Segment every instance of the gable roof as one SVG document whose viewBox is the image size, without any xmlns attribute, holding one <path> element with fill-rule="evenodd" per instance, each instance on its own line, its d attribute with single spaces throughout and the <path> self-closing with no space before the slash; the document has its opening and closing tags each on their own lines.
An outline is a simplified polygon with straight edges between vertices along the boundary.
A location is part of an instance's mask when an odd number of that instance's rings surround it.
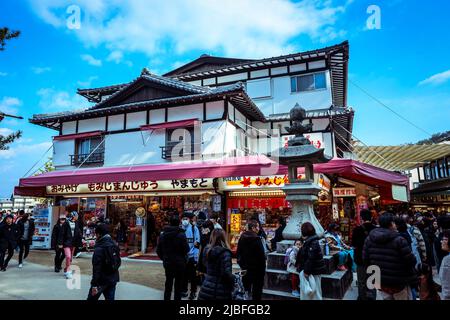
<svg viewBox="0 0 450 320">
<path fill-rule="evenodd" d="M 164 76 L 177 76 L 182 74 L 203 71 L 215 69 L 229 65 L 234 65 L 232 64 L 254 61 L 256 60 L 250 59 L 229 58 L 223 57 L 211 56 L 207 54 L 202 54 L 200 57 L 171 71 L 167 72 Z"/>
<path fill-rule="evenodd" d="M 203 93 L 208 92 L 208 88 L 191 84 L 175 79 L 156 75 L 149 72 L 148 69 L 144 68 L 140 76 L 131 82 L 127 84 L 122 86 L 117 90 L 105 99 L 99 102 L 89 109 L 96 109 L 111 106 L 111 103 L 120 101 L 118 97 L 123 97 L 146 82 L 151 84 L 152 83 L 166 88 L 171 91 L 171 90 L 175 90 L 179 96 L 188 94 Z"/>
<path fill-rule="evenodd" d="M 247 94 L 243 83 L 239 82 L 231 85 L 222 86 L 214 88 L 201 87 L 202 91 L 179 96 L 157 99 L 129 103 L 100 108 L 91 107 L 87 109 L 47 114 L 35 114 L 28 122 L 40 125 L 57 130 L 60 128 L 62 122 L 99 117 L 109 115 L 119 114 L 125 112 L 137 112 L 146 110 L 152 107 L 170 107 L 215 100 L 216 99 L 227 99 L 233 103 L 236 107 L 248 117 L 253 120 L 265 122 L 266 120 L 263 114 Z"/>
</svg>

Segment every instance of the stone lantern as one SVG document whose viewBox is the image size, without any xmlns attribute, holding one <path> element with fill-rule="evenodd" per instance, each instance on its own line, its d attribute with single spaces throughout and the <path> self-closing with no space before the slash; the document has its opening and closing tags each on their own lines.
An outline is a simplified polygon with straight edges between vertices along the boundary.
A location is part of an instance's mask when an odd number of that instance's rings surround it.
<svg viewBox="0 0 450 320">
<path fill-rule="evenodd" d="M 324 230 L 313 212 L 313 202 L 318 199 L 318 194 L 321 189 L 314 181 L 313 164 L 327 162 L 332 159 L 324 155 L 324 149 L 319 149 L 312 145 L 310 141 L 302 135 L 311 130 L 312 124 L 302 124 L 306 117 L 306 110 L 296 104 L 290 112 L 290 116 L 292 123 L 292 127 L 286 127 L 287 132 L 296 136 L 288 140 L 288 146 L 279 149 L 279 163 L 288 166 L 288 171 L 289 183 L 282 188 L 286 195 L 286 199 L 292 204 L 292 214 L 286 227 L 283 232 L 284 239 L 289 240 L 281 244 L 280 250 L 284 249 L 295 240 L 301 237 L 300 227 L 305 222 L 310 222 L 314 227 L 318 235 L 322 237 Z M 304 179 L 298 179 L 298 167 L 305 167 Z"/>
</svg>

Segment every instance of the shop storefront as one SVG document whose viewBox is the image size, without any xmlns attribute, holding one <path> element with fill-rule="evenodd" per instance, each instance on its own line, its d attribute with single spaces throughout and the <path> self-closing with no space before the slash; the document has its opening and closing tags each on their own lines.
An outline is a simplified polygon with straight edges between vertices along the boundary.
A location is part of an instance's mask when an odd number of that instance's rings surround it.
<svg viewBox="0 0 450 320">
<path fill-rule="evenodd" d="M 118 242 L 123 253 L 129 255 L 154 249 L 156 244 L 157 236 L 168 222 L 169 216 L 176 213 L 181 214 L 185 211 L 196 213 L 203 210 L 207 215 L 211 212 L 215 193 L 212 179 L 182 179 L 180 180 L 142 181 L 110 183 L 100 183 L 61 185 L 52 185 L 47 187 L 47 194 L 55 197 L 54 211 L 63 212 L 77 212 L 84 225 L 84 244 L 87 250 L 92 249 L 95 242 L 94 226 L 96 221 L 102 220 L 110 223 L 112 237 Z"/>
<path fill-rule="evenodd" d="M 287 175 L 281 175 L 279 176 L 248 176 L 224 178 L 219 179 L 219 189 L 225 192 L 226 196 L 227 229 L 232 250 L 235 251 L 241 233 L 245 230 L 247 222 L 251 219 L 258 219 L 267 235 L 268 242 L 274 237 L 279 218 L 284 218 L 288 221 L 291 214 L 291 205 L 286 199 L 284 192 L 280 189 L 289 181 Z M 315 174 L 315 182 L 320 185 L 322 189 L 321 193 L 329 193 L 330 180 L 324 175 L 320 174 Z M 303 175 L 299 175 L 300 180 Z"/>
</svg>

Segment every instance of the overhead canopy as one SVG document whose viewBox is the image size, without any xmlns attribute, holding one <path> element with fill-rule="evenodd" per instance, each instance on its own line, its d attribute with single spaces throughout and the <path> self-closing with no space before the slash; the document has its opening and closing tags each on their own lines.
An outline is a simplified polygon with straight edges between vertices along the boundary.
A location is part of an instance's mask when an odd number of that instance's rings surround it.
<svg viewBox="0 0 450 320">
<path fill-rule="evenodd" d="M 150 130 L 165 129 L 182 128 L 195 125 L 198 123 L 198 119 L 187 119 L 189 120 L 184 120 L 168 122 L 161 123 L 157 124 L 145 125 L 141 126 L 141 130 Z"/>
<path fill-rule="evenodd" d="M 281 174 L 287 174 L 287 166 L 274 167 L 274 170 L 270 170 L 276 163 L 263 155 L 200 161 L 194 161 L 164 164 L 123 167 L 96 168 L 61 171 L 55 171 L 31 177 L 20 179 L 19 186 L 15 188 L 15 195 L 40 196 L 46 196 L 45 187 L 52 185 L 106 182 L 113 182 L 178 179 L 201 178 L 211 178 Z M 368 165 L 354 160 L 342 159 L 334 159 L 327 163 L 314 165 L 315 172 L 343 177 L 358 182 L 378 187 L 383 198 L 388 199 L 393 199 L 393 185 L 401 186 L 407 188 L 408 180 L 406 176 Z"/>
<path fill-rule="evenodd" d="M 102 135 L 103 131 L 91 131 L 93 132 L 88 132 L 75 134 L 71 134 L 56 136 L 53 137 L 54 140 L 65 140 L 78 139 L 92 137 L 98 136 Z"/>
<path fill-rule="evenodd" d="M 375 166 L 389 170 L 408 170 L 413 169 L 433 160 L 438 159 L 450 154 L 450 144 L 440 143 L 442 144 L 422 145 L 412 145 L 390 146 L 355 146 L 353 149 L 353 153 L 357 155 L 358 160 Z"/>
</svg>

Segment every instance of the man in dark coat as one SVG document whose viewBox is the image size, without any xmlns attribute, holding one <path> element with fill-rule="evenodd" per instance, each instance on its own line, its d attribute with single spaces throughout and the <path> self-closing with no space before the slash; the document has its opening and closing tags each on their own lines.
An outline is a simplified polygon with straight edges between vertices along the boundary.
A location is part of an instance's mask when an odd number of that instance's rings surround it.
<svg viewBox="0 0 450 320">
<path fill-rule="evenodd" d="M 18 222 L 17 225 L 19 229 L 20 235 L 18 242 L 19 246 L 19 268 L 22 268 L 23 264 L 23 259 L 26 259 L 29 253 L 30 246 L 31 246 L 35 230 L 35 225 L 33 220 L 29 218 L 29 214 L 26 212 Z"/>
<path fill-rule="evenodd" d="M 364 266 L 362 253 L 365 241 L 370 232 L 377 227 L 372 223 L 372 214 L 368 209 L 364 209 L 360 211 L 360 216 L 362 220 L 362 224 L 354 228 L 352 236 L 352 245 L 354 249 L 354 261 L 356 264 L 357 275 L 358 289 L 358 300 L 376 300 L 376 289 L 368 289 L 366 282 L 367 282 L 367 271 Z"/>
<path fill-rule="evenodd" d="M 174 300 L 181 300 L 181 295 L 184 273 L 186 272 L 187 256 L 190 249 L 188 243 L 184 230 L 180 226 L 179 216 L 175 215 L 170 218 L 170 226 L 164 228 L 160 236 L 156 251 L 159 257 L 163 262 L 166 278 L 164 296 L 164 300 L 170 300 L 173 286 L 174 286 Z"/>
<path fill-rule="evenodd" d="M 0 227 L 0 271 L 6 271 L 6 269 L 10 260 L 14 254 L 14 251 L 17 246 L 17 242 L 20 236 L 20 232 L 18 226 L 12 222 L 14 218 L 13 215 L 7 215 L 4 220 Z M 8 254 L 5 261 L 6 250 Z"/>
<path fill-rule="evenodd" d="M 119 268 L 121 264 L 120 254 L 120 250 L 117 244 L 112 239 L 109 233 L 110 229 L 108 225 L 104 223 L 96 225 L 95 231 L 96 237 L 96 242 L 92 259 L 92 273 L 91 288 L 90 288 L 87 300 L 92 301 L 98 300 L 103 293 L 105 300 L 114 300 L 115 296 L 116 286 L 120 279 L 119 272 Z"/>
<path fill-rule="evenodd" d="M 68 272 L 68 266 L 70 266 L 71 253 L 72 243 L 72 234 L 71 229 L 69 224 L 66 220 L 66 214 L 61 214 L 58 221 L 53 228 L 51 242 L 51 246 L 55 251 L 55 257 L 54 261 L 55 265 L 55 272 L 60 272 L 62 268 L 62 264 L 63 260 L 68 257 L 69 261 L 66 261 L 65 276 L 69 278 L 70 276 Z"/>
<path fill-rule="evenodd" d="M 247 225 L 248 231 L 243 232 L 238 241 L 237 253 L 237 260 L 242 270 L 246 270 L 246 273 L 243 277 L 243 284 L 246 291 L 251 292 L 252 296 L 252 300 L 261 300 L 265 274 L 266 264 L 266 259 L 265 252 L 262 240 L 258 235 L 259 229 L 258 221 L 251 219 Z"/>
<path fill-rule="evenodd" d="M 82 247 L 83 247 L 82 241 L 83 239 L 83 224 L 79 218 L 78 212 L 74 211 L 69 215 L 69 224 L 71 228 L 72 236 L 72 256 L 73 258 L 77 258 L 80 256 Z"/>
<path fill-rule="evenodd" d="M 373 229 L 365 241 L 363 252 L 363 261 L 366 268 L 374 265 L 380 267 L 380 276 L 381 280 L 380 289 L 383 300 L 412 300 L 411 285 L 416 285 L 418 278 L 414 269 L 416 263 L 416 259 L 407 241 L 397 232 L 393 214 L 386 211 L 379 219 L 380 228 Z"/>
</svg>

